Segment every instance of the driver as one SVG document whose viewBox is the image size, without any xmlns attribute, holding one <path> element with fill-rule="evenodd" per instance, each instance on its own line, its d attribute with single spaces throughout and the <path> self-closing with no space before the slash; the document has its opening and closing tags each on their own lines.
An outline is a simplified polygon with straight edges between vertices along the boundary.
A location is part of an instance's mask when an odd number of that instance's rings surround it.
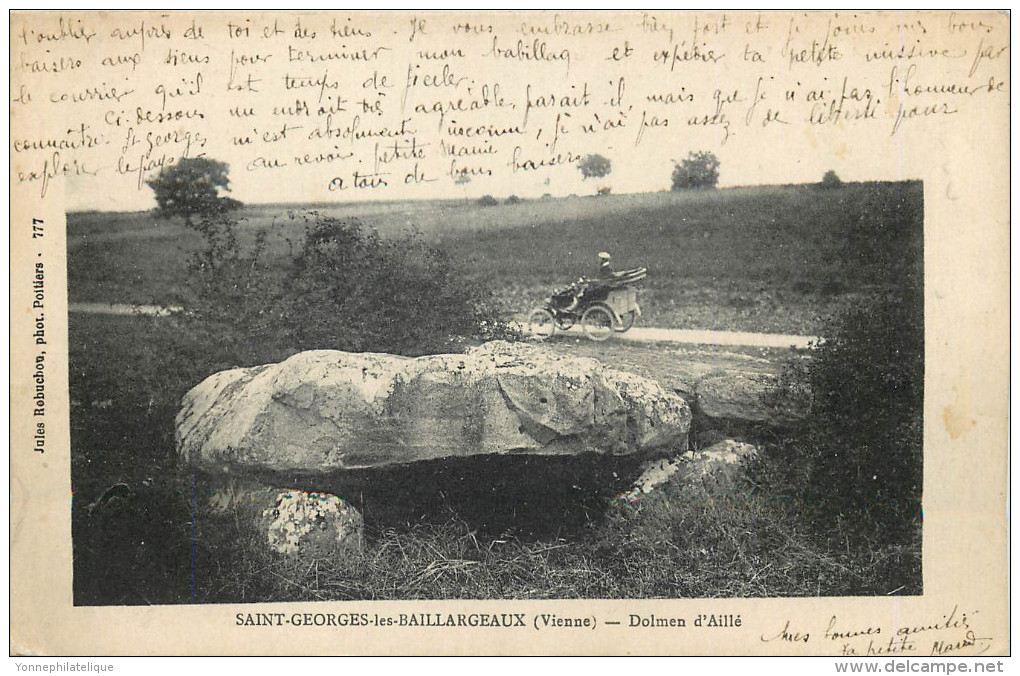
<svg viewBox="0 0 1020 676">
<path fill-rule="evenodd" d="M 571 287 L 573 294 L 572 302 L 564 309 L 568 312 L 574 311 L 579 305 L 584 298 L 587 292 L 591 290 L 592 285 L 589 279 L 582 277 L 575 283 Z M 598 252 L 599 267 L 595 280 L 602 280 L 611 279 L 616 275 L 611 265 L 611 255 L 607 252 Z"/>
<path fill-rule="evenodd" d="M 600 279 L 608 279 L 614 277 L 614 271 L 611 265 L 611 257 L 609 253 L 604 251 L 597 254 L 600 263 L 597 277 Z"/>
</svg>

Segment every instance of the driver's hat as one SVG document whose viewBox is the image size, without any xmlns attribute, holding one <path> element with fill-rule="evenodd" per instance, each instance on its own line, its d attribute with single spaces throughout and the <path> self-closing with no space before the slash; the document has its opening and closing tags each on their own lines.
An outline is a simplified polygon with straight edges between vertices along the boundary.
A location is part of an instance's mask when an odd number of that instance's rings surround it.
<svg viewBox="0 0 1020 676">
<path fill-rule="evenodd" d="M 604 260 L 609 260 L 611 257 L 609 253 L 603 251 L 603 252 L 598 252 L 597 257 Z"/>
</svg>

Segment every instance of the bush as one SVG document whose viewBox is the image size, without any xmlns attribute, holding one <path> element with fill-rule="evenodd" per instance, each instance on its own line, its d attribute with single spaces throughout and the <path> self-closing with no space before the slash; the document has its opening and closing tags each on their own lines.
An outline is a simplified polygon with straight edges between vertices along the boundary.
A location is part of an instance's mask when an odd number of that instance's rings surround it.
<svg viewBox="0 0 1020 676">
<path fill-rule="evenodd" d="M 220 190 L 229 191 L 228 164 L 207 158 L 183 158 L 173 165 L 164 169 L 153 179 L 146 181 L 147 185 L 154 191 L 158 206 L 157 215 L 163 218 L 183 216 L 187 225 L 192 225 L 192 220 L 195 216 L 206 217 L 224 213 L 238 208 L 243 205 L 237 200 L 219 194 Z"/>
<path fill-rule="evenodd" d="M 830 170 L 825 173 L 819 186 L 826 189 L 833 189 L 841 187 L 843 183 L 836 173 L 832 170 Z"/>
<path fill-rule="evenodd" d="M 702 188 L 715 188 L 718 182 L 720 161 L 713 153 L 705 151 L 689 153 L 687 158 L 678 163 L 674 161 L 674 168 L 672 174 L 672 190 L 678 190 Z"/>
<path fill-rule="evenodd" d="M 522 201 L 519 197 L 515 195 L 510 195 L 505 201 L 506 204 L 517 204 L 521 202 Z"/>
<path fill-rule="evenodd" d="M 237 223 L 227 218 L 204 221 L 200 228 L 207 246 L 193 261 L 194 301 L 189 307 L 197 319 L 217 329 L 242 363 L 276 361 L 291 353 L 312 349 L 333 349 L 414 355 L 451 351 L 467 336 L 483 339 L 515 337 L 486 291 L 460 278 L 443 251 L 427 245 L 418 234 L 386 239 L 364 229 L 357 219 L 321 218 L 309 224 L 301 250 L 292 260 L 270 261 L 265 254 L 265 237 L 257 234 L 252 245 L 243 246 L 237 241 Z"/>
<path fill-rule="evenodd" d="M 485 195 L 478 199 L 478 204 L 481 206 L 495 206 L 499 204 L 498 200 L 491 195 Z"/>
<path fill-rule="evenodd" d="M 584 179 L 593 178 L 601 178 L 610 174 L 612 167 L 611 162 L 608 158 L 595 154 L 584 156 L 578 166 Z"/>
<path fill-rule="evenodd" d="M 800 468 L 799 490 L 823 531 L 841 523 L 850 533 L 878 542 L 905 542 L 920 530 L 923 457 L 924 334 L 922 292 L 916 287 L 910 287 L 901 294 L 884 296 L 846 311 L 832 336 L 813 349 L 813 356 L 787 375 L 787 383 L 808 397 L 810 414 L 807 427 L 792 440 L 789 460 Z"/>
</svg>

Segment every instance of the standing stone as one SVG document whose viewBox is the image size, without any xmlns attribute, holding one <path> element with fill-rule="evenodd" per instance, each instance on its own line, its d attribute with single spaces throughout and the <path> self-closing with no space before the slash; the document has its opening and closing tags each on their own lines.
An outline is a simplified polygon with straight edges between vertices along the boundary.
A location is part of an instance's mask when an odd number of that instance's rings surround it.
<svg viewBox="0 0 1020 676">
<path fill-rule="evenodd" d="M 632 503 L 638 501 L 642 495 L 649 494 L 665 483 L 688 486 L 701 485 L 715 489 L 730 490 L 740 486 L 746 479 L 747 464 L 758 456 L 758 449 L 750 444 L 727 439 L 698 452 L 690 452 L 679 458 L 650 461 L 642 465 L 641 473 L 633 483 L 631 490 L 616 497 L 615 502 Z"/>
<path fill-rule="evenodd" d="M 689 462 L 683 467 L 683 480 L 691 483 L 698 482 L 711 482 L 715 487 L 730 488 L 735 487 L 746 481 L 748 464 L 758 456 L 758 448 L 748 443 L 728 439 L 695 453 Z"/>
<path fill-rule="evenodd" d="M 558 356 L 531 345 L 496 342 L 460 355 L 437 355 L 413 359 L 392 355 L 321 350 L 300 353 L 279 364 L 221 372 L 209 377 L 186 394 L 177 421 L 177 448 L 183 457 L 201 469 L 241 475 L 266 472 L 318 475 L 347 470 L 386 467 L 424 461 L 487 455 L 549 455 L 668 456 L 685 449 L 691 416 L 686 400 L 650 380 L 604 367 L 597 360 Z"/>
<path fill-rule="evenodd" d="M 278 493 L 274 505 L 263 512 L 268 542 L 271 549 L 278 553 L 288 555 L 299 554 L 309 557 L 326 557 L 346 548 L 360 549 L 363 526 L 362 515 L 342 499 L 330 494 L 298 491 L 286 491 Z"/>
</svg>

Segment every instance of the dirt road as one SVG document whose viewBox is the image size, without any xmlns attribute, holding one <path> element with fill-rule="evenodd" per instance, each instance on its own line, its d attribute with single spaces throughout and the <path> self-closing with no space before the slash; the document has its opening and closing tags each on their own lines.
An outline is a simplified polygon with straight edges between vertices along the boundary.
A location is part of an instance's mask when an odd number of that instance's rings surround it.
<svg viewBox="0 0 1020 676">
<path fill-rule="evenodd" d="M 668 343 L 702 345 L 761 347 L 776 348 L 804 348 L 819 341 L 818 337 L 809 336 L 687 329 L 671 329 L 644 327 L 636 327 L 625 333 L 616 333 L 609 340 L 614 341 L 645 343 Z M 69 313 L 99 314 L 127 316 L 136 314 L 152 316 L 164 316 L 181 310 L 181 308 L 150 305 L 138 305 L 95 303 L 69 303 Z M 579 326 L 565 332 L 559 331 L 557 335 L 566 338 L 584 337 Z"/>
<path fill-rule="evenodd" d="M 670 329 L 635 327 L 625 333 L 614 334 L 610 339 L 641 343 L 660 342 L 686 344 L 783 348 L 804 348 L 819 341 L 819 337 L 792 335 L 753 333 L 729 331 L 717 331 L 690 329 Z M 562 335 L 580 334 L 579 330 L 572 329 Z"/>
<path fill-rule="evenodd" d="M 183 309 L 179 307 L 168 307 L 153 305 L 137 305 L 89 302 L 85 303 L 77 303 L 71 302 L 68 307 L 69 313 L 92 314 L 123 316 L 141 315 L 148 316 L 167 316 Z"/>
</svg>

